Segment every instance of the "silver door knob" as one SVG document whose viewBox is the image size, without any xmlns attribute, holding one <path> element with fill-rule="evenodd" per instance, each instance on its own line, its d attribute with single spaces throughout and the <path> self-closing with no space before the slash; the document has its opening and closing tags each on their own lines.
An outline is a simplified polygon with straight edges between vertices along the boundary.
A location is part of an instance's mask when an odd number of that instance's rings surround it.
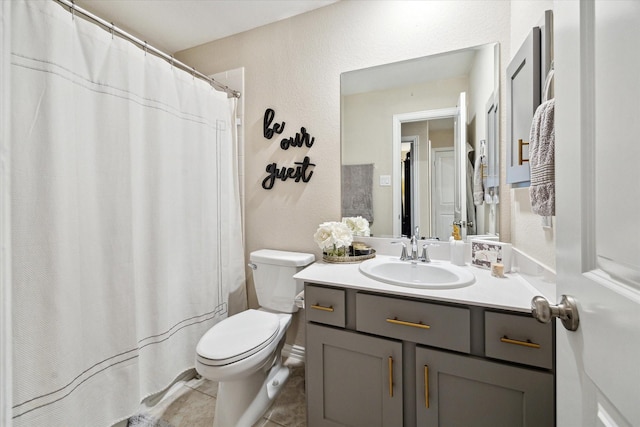
<svg viewBox="0 0 640 427">
<path fill-rule="evenodd" d="M 576 331 L 579 325 L 579 318 L 577 304 L 574 298 L 563 294 L 561 301 L 558 305 L 551 305 L 546 298 L 539 296 L 534 297 L 531 302 L 531 308 L 532 316 L 540 322 L 543 323 L 549 323 L 555 316 L 562 320 L 563 325 L 567 330 Z"/>
</svg>

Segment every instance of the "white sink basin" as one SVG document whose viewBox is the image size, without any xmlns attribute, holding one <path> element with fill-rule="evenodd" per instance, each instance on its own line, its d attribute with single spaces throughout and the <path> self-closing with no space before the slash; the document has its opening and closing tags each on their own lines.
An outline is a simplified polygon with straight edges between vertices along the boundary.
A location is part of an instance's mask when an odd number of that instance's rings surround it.
<svg viewBox="0 0 640 427">
<path fill-rule="evenodd" d="M 468 286 L 475 282 L 475 275 L 467 268 L 462 268 L 443 261 L 433 261 L 429 263 L 405 261 L 380 257 L 362 262 L 359 267 L 360 272 L 366 276 L 379 281 L 394 285 L 416 288 L 435 289 L 443 289 L 458 288 Z"/>
</svg>

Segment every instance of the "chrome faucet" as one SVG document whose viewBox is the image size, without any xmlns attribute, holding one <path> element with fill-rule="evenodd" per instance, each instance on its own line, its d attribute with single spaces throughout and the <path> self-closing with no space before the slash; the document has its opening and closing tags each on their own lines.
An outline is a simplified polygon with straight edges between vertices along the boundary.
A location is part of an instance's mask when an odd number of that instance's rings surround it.
<svg viewBox="0 0 640 427">
<path fill-rule="evenodd" d="M 411 260 L 418 260 L 418 240 L 420 239 L 419 232 L 419 226 L 416 226 L 415 229 L 414 234 L 411 238 Z"/>
<path fill-rule="evenodd" d="M 437 244 L 431 243 L 425 243 L 422 247 L 422 251 L 420 257 L 418 254 L 418 246 L 420 238 L 419 231 L 419 227 L 416 225 L 414 235 L 410 237 L 411 253 L 409 256 L 407 249 L 407 243 L 400 241 L 390 242 L 393 244 L 398 244 L 402 246 L 401 254 L 399 259 L 402 261 L 410 261 L 431 262 L 428 251 L 428 247 L 432 245 L 437 246 Z"/>
</svg>

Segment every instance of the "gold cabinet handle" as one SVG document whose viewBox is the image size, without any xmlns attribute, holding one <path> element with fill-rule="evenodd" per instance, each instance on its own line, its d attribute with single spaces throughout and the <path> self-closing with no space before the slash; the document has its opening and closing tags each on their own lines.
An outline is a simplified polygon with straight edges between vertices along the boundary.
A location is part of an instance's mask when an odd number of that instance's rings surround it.
<svg viewBox="0 0 640 427">
<path fill-rule="evenodd" d="M 415 327 L 425 329 L 430 329 L 430 325 L 422 324 L 424 323 L 420 322 L 417 323 L 399 320 L 396 318 L 390 319 L 392 318 L 388 318 L 385 320 L 389 323 L 400 325 L 407 326 Z"/>
<path fill-rule="evenodd" d="M 519 139 L 518 142 L 518 164 L 522 166 L 524 162 L 529 162 L 529 159 L 523 159 L 523 146 L 525 145 L 529 145 L 529 142 L 525 142 L 521 139 Z"/>
<path fill-rule="evenodd" d="M 389 356 L 388 361 L 389 382 L 389 393 L 390 397 L 393 397 L 393 360 L 392 356 Z"/>
<path fill-rule="evenodd" d="M 429 409 L 429 383 L 428 379 L 429 375 L 429 370 L 428 365 L 424 365 L 424 377 L 425 397 L 425 407 Z"/>
<path fill-rule="evenodd" d="M 524 346 L 526 347 L 539 349 L 541 347 L 540 344 L 534 343 L 529 340 L 525 341 L 511 339 L 506 336 L 500 337 L 500 341 L 504 343 L 517 345 Z"/>
<path fill-rule="evenodd" d="M 319 305 L 311 305 L 311 308 L 318 310 L 329 312 L 333 312 L 334 310 L 335 309 L 331 306 L 327 307 Z"/>
</svg>

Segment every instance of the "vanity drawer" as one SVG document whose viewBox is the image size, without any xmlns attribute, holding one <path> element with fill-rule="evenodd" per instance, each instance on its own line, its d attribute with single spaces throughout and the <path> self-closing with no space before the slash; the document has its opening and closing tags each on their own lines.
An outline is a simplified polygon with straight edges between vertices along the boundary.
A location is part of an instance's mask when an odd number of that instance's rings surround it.
<svg viewBox="0 0 640 427">
<path fill-rule="evenodd" d="M 485 356 L 549 369 L 553 368 L 553 342 L 552 323 L 542 324 L 530 316 L 526 316 L 486 311 L 485 316 Z"/>
<path fill-rule="evenodd" d="M 468 309 L 436 304 L 358 293 L 356 297 L 356 329 L 359 331 L 457 351 L 466 353 L 470 353 L 470 314 Z"/>
<path fill-rule="evenodd" d="M 345 290 L 306 284 L 305 289 L 305 313 L 307 321 L 315 322 L 345 328 Z"/>
</svg>

